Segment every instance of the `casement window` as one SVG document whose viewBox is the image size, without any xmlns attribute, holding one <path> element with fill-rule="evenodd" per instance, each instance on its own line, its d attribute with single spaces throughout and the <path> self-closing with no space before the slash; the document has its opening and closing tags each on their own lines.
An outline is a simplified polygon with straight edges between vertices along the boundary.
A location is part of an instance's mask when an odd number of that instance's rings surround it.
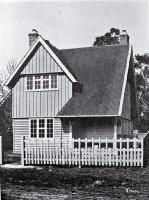
<svg viewBox="0 0 149 200">
<path fill-rule="evenodd" d="M 43 89 L 49 89 L 49 84 L 50 86 L 49 81 L 49 75 L 44 75 L 43 78 Z"/>
<path fill-rule="evenodd" d="M 35 85 L 35 90 L 41 89 L 41 78 L 42 77 L 38 76 L 33 77 L 36 79 L 34 79 Z"/>
<path fill-rule="evenodd" d="M 49 75 L 39 75 L 31 76 L 27 76 L 27 90 L 54 90 L 58 88 L 58 83 L 57 76 L 56 74 L 53 74 Z"/>
<path fill-rule="evenodd" d="M 51 76 L 51 87 L 52 89 L 57 88 L 57 76 L 58 75 L 54 74 L 52 75 Z"/>
<path fill-rule="evenodd" d="M 32 90 L 33 88 L 33 77 L 32 76 L 28 76 L 27 79 L 27 90 Z"/>
<path fill-rule="evenodd" d="M 30 137 L 33 138 L 53 138 L 53 131 L 54 133 L 53 126 L 53 119 L 31 119 L 30 122 Z"/>
</svg>

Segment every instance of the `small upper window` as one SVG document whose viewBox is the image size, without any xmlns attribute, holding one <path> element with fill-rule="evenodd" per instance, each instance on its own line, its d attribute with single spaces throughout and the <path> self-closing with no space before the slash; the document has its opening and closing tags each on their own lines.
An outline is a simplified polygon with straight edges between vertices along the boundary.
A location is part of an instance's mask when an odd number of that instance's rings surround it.
<svg viewBox="0 0 149 200">
<path fill-rule="evenodd" d="M 43 78 L 43 89 L 49 89 L 49 75 L 44 75 Z"/>
<path fill-rule="evenodd" d="M 27 79 L 27 90 L 44 90 L 57 89 L 58 83 L 57 74 L 52 74 L 50 75 L 45 75 L 41 76 L 43 75 L 28 76 Z"/>
<path fill-rule="evenodd" d="M 28 90 L 32 90 L 33 88 L 33 77 L 32 76 L 28 76 L 27 79 L 27 88 Z"/>
<path fill-rule="evenodd" d="M 57 88 L 57 76 L 58 75 L 54 74 L 52 75 L 51 76 L 51 87 L 52 89 Z"/>
<path fill-rule="evenodd" d="M 41 77 L 39 76 L 35 76 L 35 90 L 41 89 Z"/>
</svg>

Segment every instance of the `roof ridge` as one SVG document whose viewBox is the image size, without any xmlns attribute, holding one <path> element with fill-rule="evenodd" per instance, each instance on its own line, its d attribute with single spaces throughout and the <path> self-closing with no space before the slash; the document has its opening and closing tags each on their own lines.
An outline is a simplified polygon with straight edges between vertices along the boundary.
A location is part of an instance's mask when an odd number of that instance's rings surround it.
<svg viewBox="0 0 149 200">
<path fill-rule="evenodd" d="M 124 46 L 128 46 L 131 44 L 113 44 L 109 45 L 105 45 L 99 46 L 94 46 L 82 47 L 72 48 L 68 48 L 64 49 L 66 48 L 62 49 L 59 49 L 59 51 L 71 50 L 84 49 L 89 49 L 90 47 L 90 49 L 94 48 L 98 49 L 96 48 L 103 48 L 107 47 L 105 48 L 110 47 L 119 47 Z"/>
</svg>

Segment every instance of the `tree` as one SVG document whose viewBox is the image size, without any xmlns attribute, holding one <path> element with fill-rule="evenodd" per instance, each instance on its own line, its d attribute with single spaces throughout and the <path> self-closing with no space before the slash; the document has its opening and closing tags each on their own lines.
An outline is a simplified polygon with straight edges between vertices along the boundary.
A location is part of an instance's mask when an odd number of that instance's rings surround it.
<svg viewBox="0 0 149 200">
<path fill-rule="evenodd" d="M 134 58 L 134 64 L 136 77 L 137 93 L 139 104 L 140 117 L 144 118 L 145 120 L 149 114 L 149 55 L 147 54 L 139 55 L 138 53 Z"/>
<path fill-rule="evenodd" d="M 5 96 L 9 93 L 9 89 L 6 87 L 4 85 L 5 82 L 16 66 L 16 61 L 14 59 L 10 59 L 8 62 L 8 63 L 5 70 L 0 73 L 0 103 L 4 97 L 5 99 Z"/>
<path fill-rule="evenodd" d="M 96 37 L 96 40 L 95 40 L 93 45 L 96 46 L 110 45 L 113 44 L 119 44 L 119 40 L 120 30 L 115 28 L 111 28 L 110 31 L 99 37 Z"/>
<path fill-rule="evenodd" d="M 5 71 L 3 71 L 0 75 L 0 134 L 2 135 L 3 139 L 3 149 L 5 150 L 12 149 L 12 108 L 11 103 L 12 105 L 12 99 L 11 92 L 8 88 L 4 86 L 4 83 L 8 77 L 12 72 L 16 66 L 15 62 L 13 59 L 9 61 Z"/>
</svg>

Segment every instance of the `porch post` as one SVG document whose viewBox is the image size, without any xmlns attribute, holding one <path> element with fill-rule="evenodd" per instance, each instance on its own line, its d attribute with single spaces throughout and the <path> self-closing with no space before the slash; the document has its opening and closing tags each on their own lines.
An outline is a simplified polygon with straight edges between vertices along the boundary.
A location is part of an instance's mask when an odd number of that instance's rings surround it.
<svg viewBox="0 0 149 200">
<path fill-rule="evenodd" d="M 117 146 L 117 118 L 115 118 L 114 121 L 114 143 L 113 146 L 115 150 Z"/>
<path fill-rule="evenodd" d="M 71 149 L 72 145 L 72 122 L 73 121 L 69 120 L 69 146 Z"/>
</svg>

